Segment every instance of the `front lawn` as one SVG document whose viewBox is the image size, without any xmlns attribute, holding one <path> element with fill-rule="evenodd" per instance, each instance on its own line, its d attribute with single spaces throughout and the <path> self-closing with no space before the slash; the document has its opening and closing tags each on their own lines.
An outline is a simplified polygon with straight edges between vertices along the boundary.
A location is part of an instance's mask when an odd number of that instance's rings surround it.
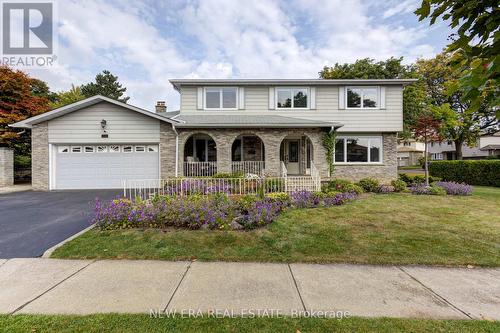
<svg viewBox="0 0 500 333">
<path fill-rule="evenodd" d="M 382 264 L 474 265 L 483 266 L 500 266 L 500 188 L 475 187 L 474 194 L 470 196 L 436 196 L 401 194 L 372 194 L 345 205 L 326 208 L 288 210 L 267 227 L 250 231 L 173 230 L 166 232 L 151 230 L 90 231 L 57 249 L 51 256 L 57 258 L 92 258 L 184 260 L 188 259 L 234 261 L 305 262 L 329 263 L 338 262 Z"/>
<path fill-rule="evenodd" d="M 452 332 L 499 332 L 500 322 L 458 320 L 433 320 L 381 318 L 375 319 L 355 318 L 341 319 L 295 318 L 222 318 L 161 318 L 153 319 L 146 315 L 114 314 L 105 314 L 103 315 L 75 316 L 51 315 L 0 315 L 0 330 L 7 332 L 301 332 L 305 333 L 314 332 Z"/>
</svg>

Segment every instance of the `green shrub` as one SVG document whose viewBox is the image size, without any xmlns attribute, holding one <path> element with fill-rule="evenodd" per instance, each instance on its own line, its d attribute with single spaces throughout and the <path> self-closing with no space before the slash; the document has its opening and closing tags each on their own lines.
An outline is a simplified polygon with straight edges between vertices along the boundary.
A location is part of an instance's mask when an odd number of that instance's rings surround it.
<svg viewBox="0 0 500 333">
<path fill-rule="evenodd" d="M 404 181 L 400 179 L 395 180 L 391 181 L 391 184 L 394 188 L 395 193 L 396 192 L 400 192 L 404 191 L 407 187 L 407 183 Z"/>
<path fill-rule="evenodd" d="M 452 161 L 435 161 L 430 164 L 429 171 L 432 176 L 440 177 L 443 180 L 448 181 L 452 181 L 460 183 L 466 183 L 472 185 L 479 185 L 500 187 L 500 160 L 454 160 Z"/>
<path fill-rule="evenodd" d="M 239 172 L 235 173 L 217 173 L 211 177 L 214 178 L 224 178 L 228 179 L 235 178 L 242 178 L 244 177 L 244 173 L 242 172 Z"/>
<path fill-rule="evenodd" d="M 347 180 L 341 179 L 335 179 L 331 181 L 330 181 L 324 186 L 323 187 L 322 191 L 326 193 L 333 192 L 331 191 L 340 192 L 353 192 L 357 194 L 359 194 L 363 193 L 363 188 Z"/>
<path fill-rule="evenodd" d="M 377 192 L 380 185 L 378 180 L 377 180 L 373 178 L 362 178 L 358 183 L 358 185 L 362 187 L 365 192 Z"/>
<path fill-rule="evenodd" d="M 14 165 L 15 169 L 21 169 L 30 168 L 31 164 L 31 156 L 29 155 L 15 155 L 14 158 Z"/>
<path fill-rule="evenodd" d="M 399 174 L 399 179 L 403 181 L 408 185 L 417 184 L 421 184 L 425 183 L 425 175 L 414 175 L 414 176 L 407 174 L 401 173 L 403 174 Z M 441 178 L 430 176 L 429 177 L 429 183 L 431 183 L 442 180 L 441 179 Z"/>
<path fill-rule="evenodd" d="M 438 195 L 440 196 L 447 195 L 447 194 L 446 190 L 441 187 L 437 186 L 432 186 L 431 188 L 430 186 L 429 193 L 431 195 Z"/>
</svg>

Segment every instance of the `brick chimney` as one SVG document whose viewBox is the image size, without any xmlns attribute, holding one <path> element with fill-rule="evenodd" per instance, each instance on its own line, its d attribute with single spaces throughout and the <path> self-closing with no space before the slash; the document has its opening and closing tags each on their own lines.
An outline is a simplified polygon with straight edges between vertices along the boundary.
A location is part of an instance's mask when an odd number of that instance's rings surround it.
<svg viewBox="0 0 500 333">
<path fill-rule="evenodd" d="M 158 113 L 163 113 L 167 112 L 167 106 L 165 101 L 157 101 L 155 108 L 155 112 Z"/>
</svg>

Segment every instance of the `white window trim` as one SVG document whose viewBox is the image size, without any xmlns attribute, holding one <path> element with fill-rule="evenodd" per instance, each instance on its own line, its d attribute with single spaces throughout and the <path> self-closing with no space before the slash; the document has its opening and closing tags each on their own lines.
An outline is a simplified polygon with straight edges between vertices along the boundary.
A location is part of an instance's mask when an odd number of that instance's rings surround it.
<svg viewBox="0 0 500 333">
<path fill-rule="evenodd" d="M 72 152 L 71 151 L 70 146 L 57 146 L 57 152 L 60 153 L 64 154 Z M 62 151 L 65 149 L 67 149 L 67 152 Z"/>
<path fill-rule="evenodd" d="M 344 96 L 345 102 L 345 107 L 346 109 L 359 110 L 375 110 L 380 109 L 380 87 L 378 86 L 346 86 L 344 90 L 345 90 L 344 94 L 346 95 Z M 377 93 L 376 101 L 377 105 L 376 107 L 363 107 L 363 100 L 364 92 L 362 92 L 361 97 L 361 107 L 349 107 L 348 104 L 348 99 L 347 95 L 349 89 L 363 89 L 365 88 L 372 89 L 376 89 Z"/>
<path fill-rule="evenodd" d="M 119 153 L 121 152 L 121 148 L 120 145 L 110 145 L 108 149 L 108 152 L 111 153 Z M 119 150 L 114 150 L 110 147 L 117 147 L 118 149 Z"/>
<path fill-rule="evenodd" d="M 281 111 L 294 110 L 310 110 L 311 100 L 310 102 L 311 96 L 311 91 L 309 87 L 275 87 L 274 97 L 275 103 L 275 110 Z M 305 107 L 293 107 L 294 102 L 293 95 L 293 90 L 296 89 L 305 89 L 307 92 L 307 106 Z M 284 107 L 278 107 L 278 91 L 280 90 L 291 90 L 292 92 L 292 107 L 288 108 Z"/>
<path fill-rule="evenodd" d="M 127 153 L 127 154 L 135 152 L 134 151 L 134 146 L 132 145 L 123 145 L 121 151 L 122 149 L 122 153 Z M 125 151 L 125 148 L 127 148 L 130 147 L 130 151 Z"/>
<path fill-rule="evenodd" d="M 333 156 L 334 164 L 337 165 L 384 165 L 383 158 L 384 154 L 383 149 L 383 136 L 375 136 L 353 135 L 351 136 L 340 136 L 336 138 L 338 140 L 343 139 L 344 153 L 344 162 L 337 162 L 335 159 L 335 150 Z M 368 147 L 368 151 L 367 162 L 347 162 L 347 139 L 360 139 L 358 138 L 369 139 Z M 381 145 L 379 155 L 379 162 L 371 162 L 371 139 L 380 139 Z"/>
<path fill-rule="evenodd" d="M 134 152 L 138 153 L 142 153 L 146 152 L 147 148 L 147 146 L 143 145 L 136 145 L 134 148 Z M 142 150 L 138 150 L 138 148 L 141 149 L 142 147 Z"/>
<path fill-rule="evenodd" d="M 235 110 L 235 111 L 239 110 L 239 91 L 238 87 L 230 86 L 224 86 L 222 87 L 217 86 L 213 87 L 204 87 L 203 90 L 203 110 L 208 111 L 228 111 Z M 222 107 L 223 105 L 223 97 L 222 90 L 224 89 L 236 89 L 236 100 L 235 107 L 233 108 L 226 108 Z M 207 108 L 206 103 L 207 98 L 206 97 L 207 90 L 211 90 L 211 89 L 215 90 L 219 90 L 220 94 L 220 108 Z"/>
</svg>

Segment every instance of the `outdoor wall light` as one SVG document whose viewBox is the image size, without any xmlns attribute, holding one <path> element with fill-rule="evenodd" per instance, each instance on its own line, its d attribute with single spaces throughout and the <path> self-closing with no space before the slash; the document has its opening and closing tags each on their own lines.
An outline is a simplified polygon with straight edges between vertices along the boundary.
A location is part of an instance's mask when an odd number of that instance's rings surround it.
<svg viewBox="0 0 500 333">
<path fill-rule="evenodd" d="M 105 127 L 106 129 L 107 123 L 107 121 L 103 119 L 102 119 L 100 123 L 101 125 L 102 130 L 105 132 L 106 132 Z"/>
</svg>

